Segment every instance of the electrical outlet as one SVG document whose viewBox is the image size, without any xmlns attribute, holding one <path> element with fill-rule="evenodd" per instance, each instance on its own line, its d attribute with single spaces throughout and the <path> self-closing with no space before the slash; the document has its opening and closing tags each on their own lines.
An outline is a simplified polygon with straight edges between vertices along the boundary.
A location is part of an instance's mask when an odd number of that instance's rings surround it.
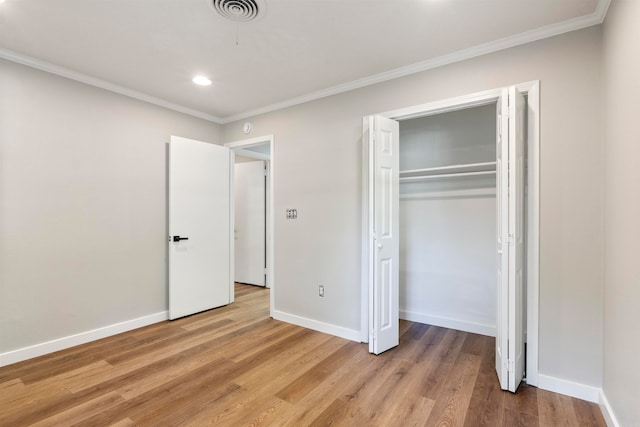
<svg viewBox="0 0 640 427">
<path fill-rule="evenodd" d="M 320 297 L 324 297 L 325 290 L 323 285 L 320 285 L 319 288 L 319 295 Z"/>
<path fill-rule="evenodd" d="M 297 219 L 298 214 L 297 213 L 297 209 L 287 208 L 286 211 L 286 218 L 289 219 Z"/>
</svg>

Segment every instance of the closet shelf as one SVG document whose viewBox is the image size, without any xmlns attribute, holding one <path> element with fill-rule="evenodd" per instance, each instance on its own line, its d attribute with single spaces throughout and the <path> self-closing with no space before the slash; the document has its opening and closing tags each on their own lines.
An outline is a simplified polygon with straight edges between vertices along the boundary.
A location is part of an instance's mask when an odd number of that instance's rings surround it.
<svg viewBox="0 0 640 427">
<path fill-rule="evenodd" d="M 430 179 L 455 177 L 472 176 L 495 174 L 496 170 L 496 162 L 484 162 L 482 163 L 478 163 L 451 165 L 447 166 L 412 170 L 400 171 L 400 182 L 414 181 L 418 181 Z"/>
</svg>

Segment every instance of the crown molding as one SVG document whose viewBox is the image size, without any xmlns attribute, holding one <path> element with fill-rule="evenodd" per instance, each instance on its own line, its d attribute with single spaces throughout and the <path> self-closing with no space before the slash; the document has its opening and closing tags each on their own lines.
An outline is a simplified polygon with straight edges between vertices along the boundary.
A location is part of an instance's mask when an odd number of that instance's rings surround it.
<svg viewBox="0 0 640 427">
<path fill-rule="evenodd" d="M 223 124 L 229 123 L 312 101 L 398 78 L 421 72 L 517 46 L 603 23 L 612 0 L 599 0 L 594 12 L 590 14 L 564 21 L 525 32 L 434 58 L 335 86 L 245 112 L 229 116 L 223 118 Z"/>
<path fill-rule="evenodd" d="M 135 99 L 209 121 L 218 124 L 223 124 L 224 120 L 221 118 L 177 104 L 125 87 L 97 78 L 63 67 L 31 57 L 17 53 L 7 49 L 0 48 L 0 58 L 53 74 L 99 88 Z"/>
<path fill-rule="evenodd" d="M 594 13 L 599 21 L 598 23 L 603 23 L 606 17 L 609 8 L 611 4 L 612 0 L 599 0 Z"/>
<path fill-rule="evenodd" d="M 225 124 L 286 108 L 402 77 L 488 54 L 513 47 L 603 23 L 612 0 L 599 0 L 594 12 L 588 15 L 546 26 L 441 56 L 328 88 L 255 109 L 222 118 L 177 104 L 94 77 L 5 49 L 0 48 L 0 58 L 44 71 L 132 98 L 219 124 Z"/>
</svg>

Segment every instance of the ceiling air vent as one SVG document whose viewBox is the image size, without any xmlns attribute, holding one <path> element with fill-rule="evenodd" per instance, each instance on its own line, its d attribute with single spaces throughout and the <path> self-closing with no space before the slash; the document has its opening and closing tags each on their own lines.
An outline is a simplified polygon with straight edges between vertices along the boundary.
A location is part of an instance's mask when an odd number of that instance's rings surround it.
<svg viewBox="0 0 640 427">
<path fill-rule="evenodd" d="M 247 23 L 258 19 L 262 17 L 266 11 L 266 4 L 260 0 L 211 0 L 211 6 L 219 15 L 228 20 L 237 23 Z"/>
</svg>

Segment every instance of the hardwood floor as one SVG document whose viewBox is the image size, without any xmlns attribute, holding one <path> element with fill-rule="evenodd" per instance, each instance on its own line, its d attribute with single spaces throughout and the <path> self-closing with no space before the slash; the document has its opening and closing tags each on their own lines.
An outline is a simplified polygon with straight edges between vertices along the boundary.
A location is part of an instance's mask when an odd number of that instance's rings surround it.
<svg viewBox="0 0 640 427">
<path fill-rule="evenodd" d="M 488 337 L 401 320 L 401 346 L 377 357 L 367 353 L 367 346 L 270 319 L 268 307 L 268 289 L 236 284 L 236 303 L 225 307 L 174 321 L 161 323 L 0 369 L 0 426 L 233 426 L 419 426 L 606 426 L 597 405 L 523 385 L 516 395 L 499 390 L 494 369 L 494 340 Z"/>
</svg>

